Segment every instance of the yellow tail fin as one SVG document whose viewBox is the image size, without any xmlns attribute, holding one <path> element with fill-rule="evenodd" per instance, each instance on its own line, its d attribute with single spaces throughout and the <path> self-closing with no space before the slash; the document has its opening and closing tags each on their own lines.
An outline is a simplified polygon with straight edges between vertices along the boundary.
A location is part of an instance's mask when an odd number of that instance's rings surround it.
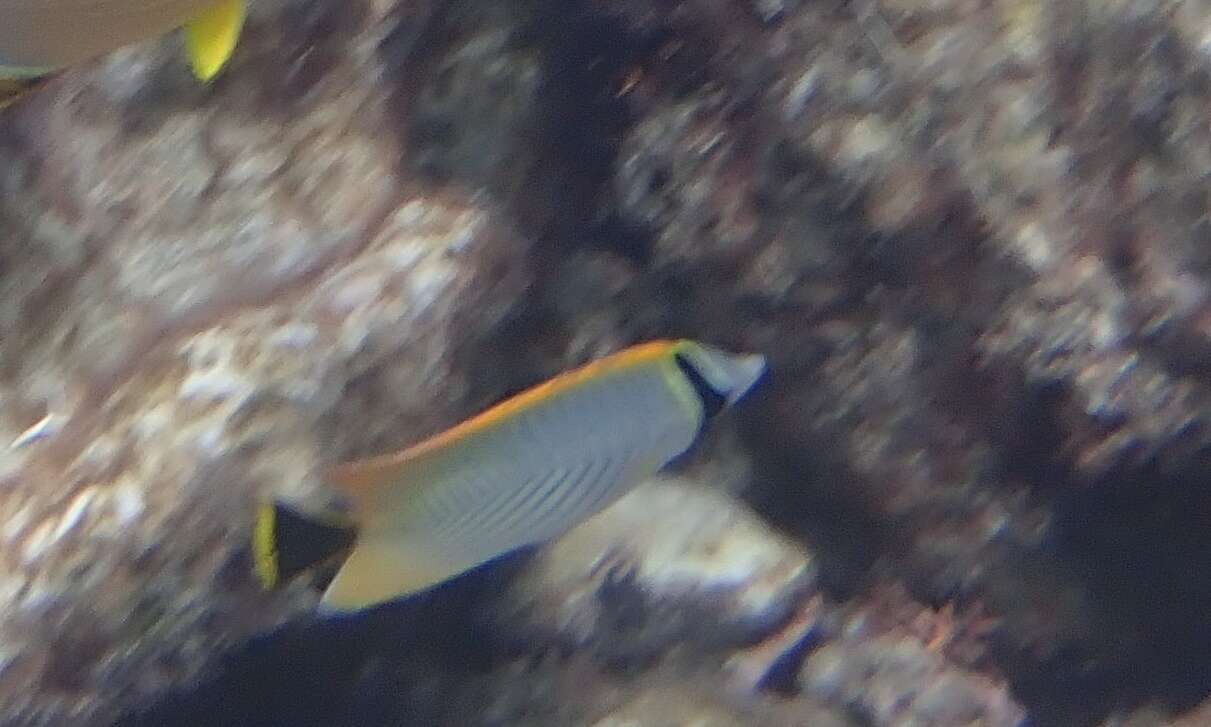
<svg viewBox="0 0 1211 727">
<path fill-rule="evenodd" d="M 214 5 L 201 13 L 188 23 L 186 29 L 186 44 L 190 64 L 196 77 L 203 82 L 211 81 L 229 60 L 234 51 L 246 17 L 246 0 L 219 0 Z"/>
<path fill-rule="evenodd" d="M 350 525 L 336 520 L 326 521 L 300 513 L 281 503 L 265 503 L 258 508 L 252 544 L 255 573 L 260 583 L 267 591 L 301 573 L 329 563 L 349 551 L 356 537 L 355 531 Z"/>
</svg>

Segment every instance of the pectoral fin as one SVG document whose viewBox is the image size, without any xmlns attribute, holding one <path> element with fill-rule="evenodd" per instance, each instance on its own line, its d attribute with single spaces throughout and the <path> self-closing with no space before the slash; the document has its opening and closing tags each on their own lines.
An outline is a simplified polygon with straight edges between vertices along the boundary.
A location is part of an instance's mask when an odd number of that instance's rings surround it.
<svg viewBox="0 0 1211 727">
<path fill-rule="evenodd" d="M 205 82 L 212 80 L 229 60 L 235 48 L 246 17 L 246 0 L 219 0 L 196 17 L 186 25 L 186 43 L 189 62 L 196 77 Z"/>
</svg>

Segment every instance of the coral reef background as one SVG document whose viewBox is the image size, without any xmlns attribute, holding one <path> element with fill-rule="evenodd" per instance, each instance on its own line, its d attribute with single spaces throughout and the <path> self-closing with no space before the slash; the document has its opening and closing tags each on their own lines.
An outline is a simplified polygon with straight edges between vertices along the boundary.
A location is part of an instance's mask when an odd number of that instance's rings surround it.
<svg viewBox="0 0 1211 727">
<path fill-rule="evenodd" d="M 45 420 L 43 437 L 0 455 L 0 714 L 4 724 L 901 725 L 1196 725 L 1211 719 L 1211 532 L 1211 216 L 1211 1 L 859 0 L 508 0 L 267 0 L 258 4 L 232 66 L 209 88 L 192 81 L 172 39 L 131 49 L 67 73 L 0 116 L 0 442 Z M 770 380 L 669 477 L 648 484 L 559 542 L 458 580 L 424 598 L 343 622 L 314 623 L 307 587 L 264 595 L 252 581 L 246 550 L 255 501 L 271 493 L 322 500 L 325 465 L 412 442 L 542 378 L 639 339 L 681 335 L 770 356 Z"/>
</svg>

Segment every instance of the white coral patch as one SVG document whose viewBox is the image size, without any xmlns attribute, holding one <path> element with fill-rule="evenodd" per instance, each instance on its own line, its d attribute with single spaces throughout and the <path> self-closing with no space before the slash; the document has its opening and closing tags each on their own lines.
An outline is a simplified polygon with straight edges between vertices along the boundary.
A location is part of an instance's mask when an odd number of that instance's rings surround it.
<svg viewBox="0 0 1211 727">
<path fill-rule="evenodd" d="M 240 401 L 254 394 L 255 387 L 246 377 L 232 370 L 224 368 L 217 368 L 208 370 L 193 372 L 186 377 L 179 387 L 180 398 L 210 401 Z"/>
</svg>

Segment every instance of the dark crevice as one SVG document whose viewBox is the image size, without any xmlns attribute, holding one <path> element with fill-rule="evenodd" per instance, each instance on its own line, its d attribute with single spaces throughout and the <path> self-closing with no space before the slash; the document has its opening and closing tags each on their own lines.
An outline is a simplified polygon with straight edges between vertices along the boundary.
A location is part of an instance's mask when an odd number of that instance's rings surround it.
<svg viewBox="0 0 1211 727">
<path fill-rule="evenodd" d="M 1207 490 L 1205 462 L 1178 473 L 1167 472 L 1158 462 L 1137 472 L 1117 473 L 1094 485 L 1076 490 L 1057 504 L 1056 547 L 1067 557 L 1075 573 L 1094 593 L 1107 619 L 1104 644 L 1116 660 L 1111 662 L 1113 706 L 1134 706 L 1156 700 L 1176 708 L 1189 708 L 1211 692 L 1211 665 L 1205 658 L 1211 647 L 1211 624 L 1205 617 L 1205 605 L 1211 601 L 1211 573 L 1205 566 L 1211 559 L 1211 491 Z"/>
<path fill-rule="evenodd" d="M 229 655 L 205 683 L 182 689 L 119 721 L 112 727 L 176 727 L 247 724 L 301 727 L 336 725 L 426 725 L 451 723 L 445 710 L 454 708 L 458 694 L 433 694 L 411 682 L 416 676 L 436 671 L 468 680 L 490 672 L 513 655 L 477 607 L 498 591 L 529 554 L 524 551 L 458 577 L 425 594 L 347 617 L 292 623 L 256 639 Z"/>
<path fill-rule="evenodd" d="M 1007 400 L 1020 402 L 1012 420 L 1004 425 L 1012 434 L 1001 439 L 1005 446 L 1003 460 L 1007 476 L 1012 479 L 1019 479 L 1029 483 L 1042 495 L 1050 496 L 1076 478 L 1057 450 L 1065 438 L 1061 411 L 1070 394 L 1060 382 L 1032 387 L 1014 387 L 1005 395 Z"/>
<path fill-rule="evenodd" d="M 633 34 L 618 21 L 586 12 L 579 2 L 541 1 L 531 31 L 542 50 L 544 76 L 539 93 L 543 100 L 536 119 L 540 164 L 552 181 L 549 200 L 541 200 L 555 212 L 548 225 L 536 231 L 543 252 L 566 254 L 569 244 L 606 247 L 641 265 L 650 258 L 651 232 L 632 224 L 618 214 L 613 191 L 620 142 L 633 121 L 624 89 L 630 75 L 656 54 L 666 38 L 660 35 L 646 37 Z"/>
<path fill-rule="evenodd" d="M 746 446 L 756 453 L 757 470 L 744 499 L 771 525 L 797 539 L 809 542 L 819 563 L 818 585 L 832 598 L 844 600 L 858 595 L 866 585 L 872 567 L 877 559 L 892 548 L 897 536 L 862 503 L 843 494 L 848 489 L 844 483 L 854 478 L 842 463 L 828 457 L 838 449 L 822 441 L 798 451 L 781 446 L 770 440 L 759 400 L 748 404 L 749 412 L 740 421 L 740 431 Z M 809 483 L 833 482 L 827 493 Z M 775 387 L 761 397 L 779 396 Z"/>
</svg>

